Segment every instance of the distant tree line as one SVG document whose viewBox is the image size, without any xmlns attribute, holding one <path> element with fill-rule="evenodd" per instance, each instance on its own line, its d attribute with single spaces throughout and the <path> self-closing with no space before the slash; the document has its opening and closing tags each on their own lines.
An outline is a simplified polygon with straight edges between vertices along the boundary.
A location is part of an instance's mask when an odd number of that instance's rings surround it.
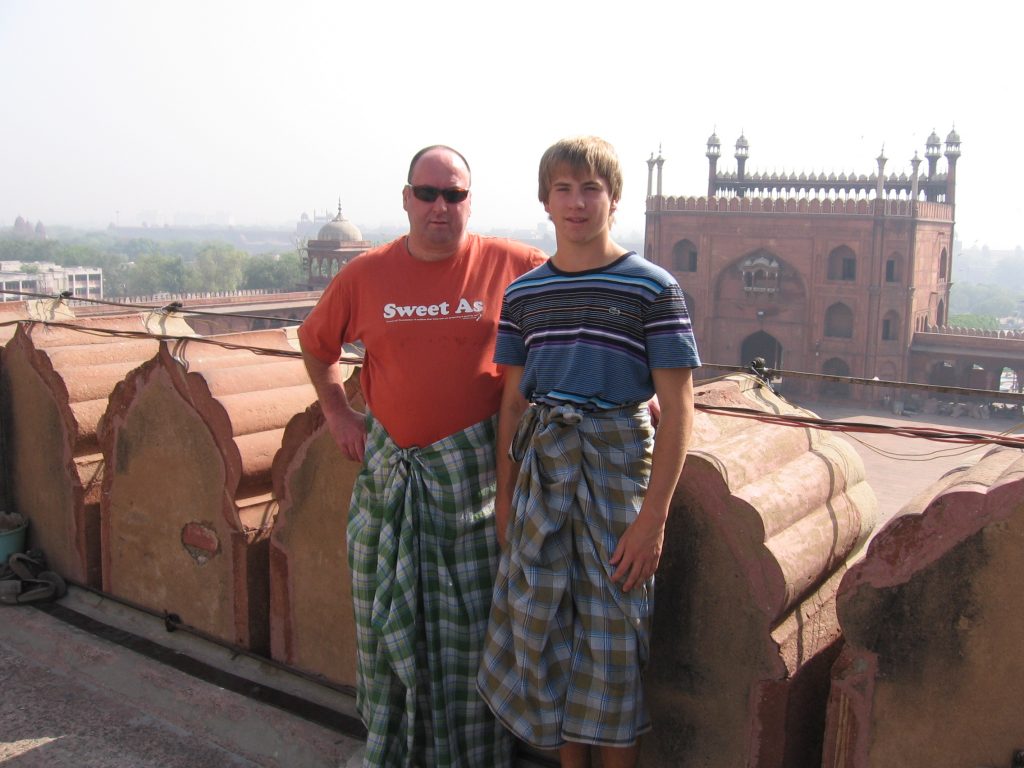
<svg viewBox="0 0 1024 768">
<path fill-rule="evenodd" d="M 986 246 L 980 249 L 962 252 L 954 262 L 953 283 L 950 294 L 950 310 L 949 325 L 986 329 L 998 329 L 1002 318 L 1015 317 L 1019 320 L 1024 298 L 1024 250 L 1019 247 L 1012 251 L 992 252 Z"/>
<path fill-rule="evenodd" d="M 954 283 L 950 295 L 950 314 L 982 316 L 997 318 L 1012 316 L 1019 311 L 1020 303 L 1024 297 L 1024 291 L 1005 285 Z"/>
<path fill-rule="evenodd" d="M 30 240 L 0 237 L 0 261 L 22 261 L 30 271 L 33 262 L 48 262 L 67 267 L 77 266 L 100 267 L 104 272 L 104 294 L 110 298 L 150 295 L 163 292 L 175 293 L 263 289 L 270 291 L 293 291 L 304 278 L 299 252 L 251 255 L 228 244 L 220 242 L 159 242 L 141 238 L 121 240 L 99 232 L 69 239 L 55 240 Z"/>
</svg>

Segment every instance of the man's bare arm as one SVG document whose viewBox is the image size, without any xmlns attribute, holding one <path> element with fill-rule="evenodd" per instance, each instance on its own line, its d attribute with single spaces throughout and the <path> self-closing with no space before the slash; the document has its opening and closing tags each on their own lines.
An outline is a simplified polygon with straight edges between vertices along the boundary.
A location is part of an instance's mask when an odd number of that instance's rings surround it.
<svg viewBox="0 0 1024 768">
<path fill-rule="evenodd" d="M 669 369 L 651 369 L 657 395 L 662 411 L 653 453 L 650 482 L 639 514 L 620 539 L 609 563 L 617 567 L 612 580 L 622 583 L 623 591 L 628 591 L 654 574 L 660 561 L 670 502 L 680 475 L 689 445 L 694 415 L 692 370 L 687 368 Z"/>
<path fill-rule="evenodd" d="M 315 388 L 320 405 L 329 429 L 336 443 L 344 456 L 350 460 L 362 462 L 364 457 L 366 436 L 364 415 L 356 411 L 351 407 L 346 394 L 342 375 L 343 369 L 339 364 L 327 364 L 303 349 L 303 359 L 309 377 Z"/>
</svg>

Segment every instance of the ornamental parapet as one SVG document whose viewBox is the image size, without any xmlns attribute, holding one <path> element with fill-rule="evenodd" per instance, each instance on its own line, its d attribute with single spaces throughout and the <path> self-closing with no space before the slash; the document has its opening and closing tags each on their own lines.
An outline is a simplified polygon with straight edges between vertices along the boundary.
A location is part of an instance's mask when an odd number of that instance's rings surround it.
<svg viewBox="0 0 1024 768">
<path fill-rule="evenodd" d="M 933 326 L 927 331 L 914 331 L 910 349 L 911 353 L 938 354 L 952 354 L 1002 357 L 1007 362 L 1024 360 L 1024 332 L 1017 330 L 1001 330 L 997 331 L 976 329 L 969 329 L 943 326 L 938 328 Z"/>
<path fill-rule="evenodd" d="M 900 199 L 853 199 L 839 200 L 799 197 L 736 197 L 652 197 L 647 199 L 647 212 L 673 212 L 781 214 L 841 215 L 874 216 L 881 206 L 880 214 L 890 217 L 911 217 L 947 221 L 952 221 L 952 207 L 946 204 Z"/>
<path fill-rule="evenodd" d="M 2 381 L 4 443 L 9 482 L 8 502 L 29 520 L 31 545 L 44 551 L 52 568 L 73 581 L 99 587 L 100 583 L 99 502 L 105 466 L 98 444 L 97 428 L 116 384 L 155 353 L 159 344 L 148 332 L 191 336 L 192 331 L 181 318 L 150 314 L 105 318 L 70 318 L 61 313 L 61 324 L 21 323 L 4 349 Z"/>
<path fill-rule="evenodd" d="M 1018 329 L 985 329 L 967 328 L 959 326 L 944 326 L 929 326 L 926 332 L 919 334 L 924 335 L 927 333 L 934 334 L 1004 339 L 1024 339 L 1024 330 Z"/>
<path fill-rule="evenodd" d="M 101 501 L 102 582 L 105 592 L 153 610 L 177 614 L 185 623 L 219 639 L 261 653 L 269 648 L 269 591 L 268 540 L 278 506 L 272 491 L 271 467 L 288 421 L 317 399 L 303 365 L 284 330 L 226 334 L 208 339 L 222 344 L 160 342 L 157 354 L 132 372 L 115 388 L 98 433 L 105 463 Z"/>
</svg>

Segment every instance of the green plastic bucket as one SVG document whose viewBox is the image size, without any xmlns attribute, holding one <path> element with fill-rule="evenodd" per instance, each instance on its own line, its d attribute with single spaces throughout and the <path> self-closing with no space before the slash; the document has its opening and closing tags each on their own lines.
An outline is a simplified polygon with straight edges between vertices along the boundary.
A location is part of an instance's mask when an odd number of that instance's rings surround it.
<svg viewBox="0 0 1024 768">
<path fill-rule="evenodd" d="M 18 527 L 10 530 L 0 531 L 0 564 L 6 564 L 9 558 L 13 554 L 23 552 L 25 546 L 28 524 L 26 523 Z"/>
</svg>

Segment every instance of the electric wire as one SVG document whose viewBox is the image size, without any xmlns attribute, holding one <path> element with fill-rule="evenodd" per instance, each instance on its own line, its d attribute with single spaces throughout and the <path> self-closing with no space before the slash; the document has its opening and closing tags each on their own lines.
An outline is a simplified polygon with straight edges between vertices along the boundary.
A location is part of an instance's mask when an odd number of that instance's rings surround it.
<svg viewBox="0 0 1024 768">
<path fill-rule="evenodd" d="M 206 311 L 188 307 L 180 300 L 174 300 L 162 305 L 138 304 L 74 296 L 69 290 L 56 295 L 18 291 L 9 289 L 0 289 L 0 294 L 8 294 L 58 302 L 69 300 L 86 303 L 117 307 L 132 312 L 137 312 L 145 310 L 213 317 L 254 319 L 299 324 L 295 318 L 245 313 L 219 312 Z M 270 296 L 274 294 L 258 294 L 250 298 L 262 295 Z"/>
<path fill-rule="evenodd" d="M 709 413 L 725 414 L 786 426 L 843 432 L 856 440 L 855 433 L 900 435 L 906 437 L 966 445 L 999 445 L 1024 449 L 1024 437 L 1015 437 L 1007 433 L 982 433 L 919 427 L 830 420 L 789 414 L 775 414 L 743 408 L 696 403 L 694 408 Z M 105 335 L 122 338 L 147 338 L 176 343 L 179 347 L 192 343 L 207 344 L 234 351 L 249 351 L 255 355 L 301 359 L 301 351 L 261 347 L 228 341 L 216 336 L 189 336 L 97 327 L 85 327 L 68 321 L 16 319 L 0 323 L 0 327 L 15 325 L 56 327 L 91 335 Z M 888 387 L 911 387 L 930 391 L 939 390 L 991 397 L 1014 396 L 1024 400 L 1024 394 L 944 387 L 790 371 L 766 369 L 754 377 L 761 385 L 770 387 L 768 381 L 777 376 L 792 376 Z M 704 384 L 724 379 L 736 373 L 751 376 L 752 367 L 706 364 L 705 367 L 732 372 L 700 382 Z M 342 355 L 338 361 L 343 364 L 356 365 L 363 363 L 360 355 Z M 152 311 L 176 311 L 165 307 Z M 903 456 L 903 460 L 914 460 L 909 454 Z M 897 458 L 896 454 L 882 454 Z M 248 317 L 240 314 L 231 316 Z"/>
</svg>

